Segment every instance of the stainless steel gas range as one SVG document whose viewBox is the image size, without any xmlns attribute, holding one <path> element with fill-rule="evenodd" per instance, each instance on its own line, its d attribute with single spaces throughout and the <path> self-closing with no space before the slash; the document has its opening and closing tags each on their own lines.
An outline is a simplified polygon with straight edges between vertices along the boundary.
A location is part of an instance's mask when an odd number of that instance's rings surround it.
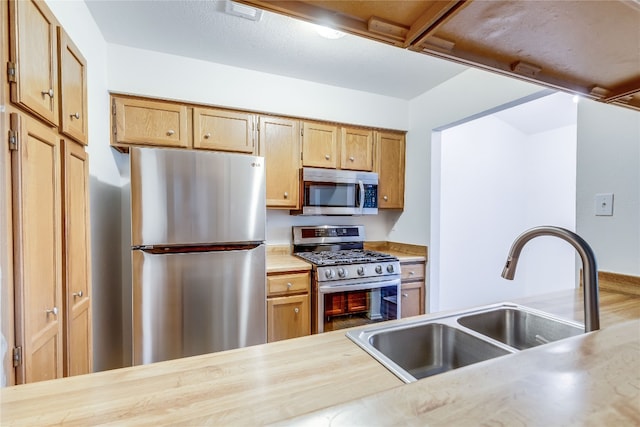
<svg viewBox="0 0 640 427">
<path fill-rule="evenodd" d="M 299 226 L 293 227 L 294 254 L 312 263 L 312 332 L 317 333 L 400 318 L 400 264 L 397 258 L 388 254 L 363 249 L 365 237 L 364 226 L 326 226 Z"/>
</svg>

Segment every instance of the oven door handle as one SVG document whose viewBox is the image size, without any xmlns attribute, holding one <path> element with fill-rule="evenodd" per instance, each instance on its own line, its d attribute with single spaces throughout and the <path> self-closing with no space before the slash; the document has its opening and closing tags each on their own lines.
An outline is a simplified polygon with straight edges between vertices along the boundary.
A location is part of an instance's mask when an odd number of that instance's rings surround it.
<svg viewBox="0 0 640 427">
<path fill-rule="evenodd" d="M 345 291 L 355 291 L 364 290 L 387 287 L 392 286 L 400 286 L 401 282 L 400 278 L 396 278 L 398 279 L 394 279 L 379 281 L 372 281 L 359 284 L 348 284 L 338 283 L 333 285 L 327 284 L 322 285 L 318 286 L 318 292 L 322 294 L 342 292 Z"/>
<path fill-rule="evenodd" d="M 364 185 L 362 180 L 358 180 L 359 189 L 360 189 L 359 205 L 360 209 L 360 213 L 361 215 L 363 214 L 364 206 L 365 193 L 364 189 Z"/>
</svg>

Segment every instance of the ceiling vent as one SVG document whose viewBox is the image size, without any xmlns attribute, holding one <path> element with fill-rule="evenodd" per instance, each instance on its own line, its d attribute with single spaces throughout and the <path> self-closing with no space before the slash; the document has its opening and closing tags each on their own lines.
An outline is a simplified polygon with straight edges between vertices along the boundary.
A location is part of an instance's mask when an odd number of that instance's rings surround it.
<svg viewBox="0 0 640 427">
<path fill-rule="evenodd" d="M 229 0 L 227 0 L 225 6 L 225 12 L 230 15 L 241 17 L 253 21 L 258 21 L 261 19 L 263 11 L 253 7 L 242 4 Z"/>
</svg>

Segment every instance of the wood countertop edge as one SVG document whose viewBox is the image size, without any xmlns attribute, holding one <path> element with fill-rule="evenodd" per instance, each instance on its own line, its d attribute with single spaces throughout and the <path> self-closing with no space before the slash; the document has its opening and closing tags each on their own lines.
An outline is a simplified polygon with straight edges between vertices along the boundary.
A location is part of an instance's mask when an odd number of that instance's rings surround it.
<svg viewBox="0 0 640 427">
<path fill-rule="evenodd" d="M 517 421 L 518 425 L 640 425 L 640 318 L 612 326 L 602 330 L 527 350 L 506 357 L 494 359 L 429 378 L 280 423 L 284 425 L 312 425 L 351 426 L 356 419 L 360 425 L 510 425 Z"/>
</svg>

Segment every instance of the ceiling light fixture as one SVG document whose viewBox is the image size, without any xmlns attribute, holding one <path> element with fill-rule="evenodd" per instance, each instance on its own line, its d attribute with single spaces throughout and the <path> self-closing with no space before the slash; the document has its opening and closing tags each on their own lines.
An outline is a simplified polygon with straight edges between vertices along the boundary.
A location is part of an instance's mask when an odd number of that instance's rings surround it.
<svg viewBox="0 0 640 427">
<path fill-rule="evenodd" d="M 241 17 L 250 20 L 255 21 L 259 21 L 262 16 L 262 10 L 232 1 L 228 0 L 225 5 L 225 12 L 231 15 Z"/>
<path fill-rule="evenodd" d="M 338 39 L 343 37 L 346 35 L 344 32 L 327 27 L 318 25 L 315 25 L 316 29 L 316 32 L 321 36 L 328 39 Z"/>
</svg>

